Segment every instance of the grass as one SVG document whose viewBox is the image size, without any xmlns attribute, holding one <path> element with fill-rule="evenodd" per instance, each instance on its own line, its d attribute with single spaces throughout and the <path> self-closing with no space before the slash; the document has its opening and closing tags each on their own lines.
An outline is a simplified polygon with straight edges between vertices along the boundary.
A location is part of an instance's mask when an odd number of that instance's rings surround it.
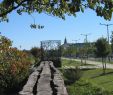
<svg viewBox="0 0 113 95">
<path fill-rule="evenodd" d="M 85 80 L 93 84 L 97 85 L 97 86 L 102 88 L 106 90 L 107 91 L 111 92 L 113 95 L 113 71 L 112 69 L 108 69 L 107 68 L 106 73 L 107 74 L 103 75 L 103 70 L 101 69 L 91 69 L 89 70 L 82 70 L 82 75 L 80 79 L 81 80 Z M 83 65 L 79 62 L 78 62 L 71 60 L 62 59 L 62 66 L 80 66 Z M 71 87 L 74 85 L 72 84 L 73 85 L 68 85 L 68 88 L 70 86 Z M 72 95 L 74 94 L 69 94 Z M 112 94 L 108 94 L 109 95 L 110 95 Z"/>
<path fill-rule="evenodd" d="M 68 67 L 72 66 L 76 67 L 77 66 L 96 66 L 92 64 L 83 64 L 80 62 L 73 60 L 62 59 L 62 67 L 68 66 Z"/>
<path fill-rule="evenodd" d="M 102 74 L 103 70 L 101 69 L 94 69 L 92 70 L 85 70 L 84 69 L 83 74 L 81 78 L 82 79 L 84 79 L 90 81 L 90 82 L 99 86 L 107 90 L 108 91 L 113 92 L 113 70 L 109 69 L 106 70 L 106 74 L 104 75 Z"/>
<path fill-rule="evenodd" d="M 72 60 L 70 60 L 62 59 L 62 67 L 67 66 L 80 66 L 81 64 L 82 63 Z"/>
</svg>

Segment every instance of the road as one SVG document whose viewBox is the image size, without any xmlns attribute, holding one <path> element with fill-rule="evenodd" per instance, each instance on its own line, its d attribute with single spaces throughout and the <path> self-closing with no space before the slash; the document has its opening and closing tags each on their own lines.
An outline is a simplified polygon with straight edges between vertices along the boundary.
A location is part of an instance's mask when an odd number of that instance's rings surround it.
<svg viewBox="0 0 113 95">
<path fill-rule="evenodd" d="M 87 64 L 91 64 L 96 66 L 96 68 L 103 68 L 102 63 L 100 62 L 87 60 L 86 62 Z M 113 69 L 113 64 L 107 63 L 106 66 L 106 68 L 111 69 Z M 70 60 L 74 60 L 80 62 L 82 61 L 80 59 L 76 59 L 70 58 L 72 59 L 68 58 L 61 58 L 63 59 Z M 83 61 L 84 61 L 84 60 L 83 59 Z M 93 66 L 92 65 L 92 67 L 93 67 Z"/>
</svg>

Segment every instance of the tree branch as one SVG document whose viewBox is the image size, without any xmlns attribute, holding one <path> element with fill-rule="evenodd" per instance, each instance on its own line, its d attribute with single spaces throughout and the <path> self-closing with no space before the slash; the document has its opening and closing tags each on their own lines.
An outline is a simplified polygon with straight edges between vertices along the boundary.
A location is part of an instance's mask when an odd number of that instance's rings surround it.
<svg viewBox="0 0 113 95">
<path fill-rule="evenodd" d="M 5 12 L 4 12 L 0 14 L 0 17 L 2 17 L 6 15 L 16 9 L 20 6 L 26 1 L 28 0 L 24 0 L 22 1 L 18 4 L 18 5 L 13 7 Z"/>
</svg>

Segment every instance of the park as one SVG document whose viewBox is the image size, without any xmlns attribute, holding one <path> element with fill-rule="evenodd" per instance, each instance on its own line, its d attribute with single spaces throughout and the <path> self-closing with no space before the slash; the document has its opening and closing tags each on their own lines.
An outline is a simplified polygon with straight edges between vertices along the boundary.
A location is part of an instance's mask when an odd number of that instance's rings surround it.
<svg viewBox="0 0 113 95">
<path fill-rule="evenodd" d="M 113 15 L 113 0 L 0 0 L 0 95 L 113 95 Z"/>
</svg>

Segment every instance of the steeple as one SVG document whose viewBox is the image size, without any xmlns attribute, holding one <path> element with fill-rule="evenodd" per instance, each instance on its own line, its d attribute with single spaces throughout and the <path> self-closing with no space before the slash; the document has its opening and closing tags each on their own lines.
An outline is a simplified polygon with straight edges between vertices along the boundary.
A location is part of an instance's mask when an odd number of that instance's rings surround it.
<svg viewBox="0 0 113 95">
<path fill-rule="evenodd" d="M 64 43 L 65 44 L 67 44 L 67 40 L 65 36 Z"/>
</svg>

